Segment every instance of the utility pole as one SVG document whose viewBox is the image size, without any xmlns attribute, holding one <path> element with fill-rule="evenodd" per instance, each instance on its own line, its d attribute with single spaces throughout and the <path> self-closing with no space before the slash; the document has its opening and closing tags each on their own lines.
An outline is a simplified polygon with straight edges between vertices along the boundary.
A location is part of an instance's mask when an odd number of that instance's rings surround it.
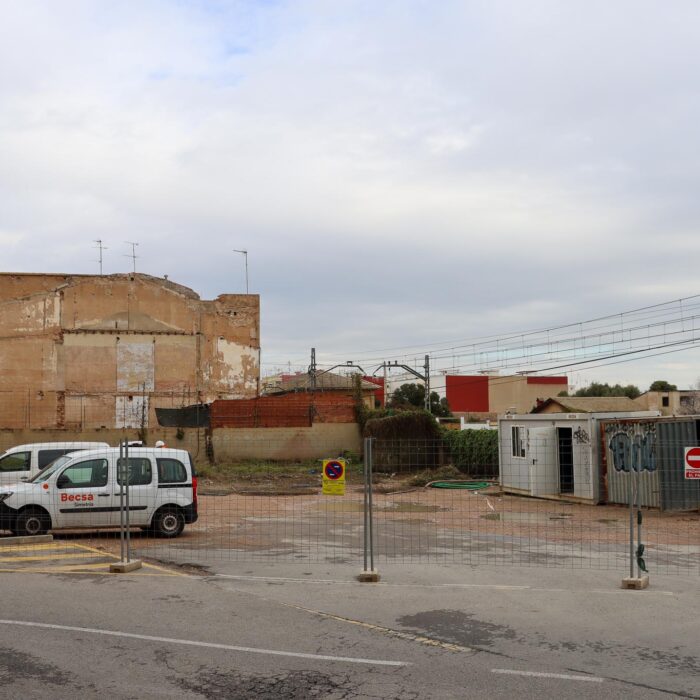
<svg viewBox="0 0 700 700">
<path fill-rule="evenodd" d="M 101 277 L 103 274 L 103 250 L 109 249 L 103 245 L 102 239 L 94 239 L 94 242 L 98 245 L 94 246 L 99 249 L 99 273 Z"/>
<path fill-rule="evenodd" d="M 383 396 L 382 407 L 384 408 L 386 407 L 388 390 L 387 389 L 387 368 L 386 361 L 383 365 Z"/>
<path fill-rule="evenodd" d="M 425 371 L 425 410 L 429 412 L 431 408 L 430 401 L 430 365 L 429 356 L 427 353 L 425 356 L 424 373 Z"/>
<path fill-rule="evenodd" d="M 250 293 L 249 292 L 248 269 L 248 254 L 247 250 L 241 250 L 233 249 L 233 251 L 244 255 L 245 261 L 245 274 L 246 290 L 246 294 Z"/>
<path fill-rule="evenodd" d="M 133 264 L 133 272 L 136 273 L 136 259 L 140 256 L 137 256 L 135 251 L 137 246 L 139 245 L 138 242 L 131 242 L 127 241 L 126 244 L 131 245 L 132 249 L 132 253 L 130 255 L 126 253 L 125 257 L 129 257 L 132 258 Z"/>
<path fill-rule="evenodd" d="M 385 383 L 386 388 L 386 370 L 391 368 L 402 369 L 424 382 L 425 388 L 425 394 L 424 405 L 426 411 L 431 412 L 430 399 L 430 370 L 429 355 L 425 355 L 424 375 L 408 365 L 400 364 L 396 361 L 387 363 L 386 361 L 376 368 L 372 376 L 376 375 L 379 369 L 384 369 Z M 386 397 L 386 389 L 385 394 Z"/>
<path fill-rule="evenodd" d="M 310 382 L 311 390 L 315 392 L 316 386 L 316 375 L 317 371 L 316 358 L 316 353 L 315 348 L 311 348 L 311 363 L 309 368 Z"/>
</svg>

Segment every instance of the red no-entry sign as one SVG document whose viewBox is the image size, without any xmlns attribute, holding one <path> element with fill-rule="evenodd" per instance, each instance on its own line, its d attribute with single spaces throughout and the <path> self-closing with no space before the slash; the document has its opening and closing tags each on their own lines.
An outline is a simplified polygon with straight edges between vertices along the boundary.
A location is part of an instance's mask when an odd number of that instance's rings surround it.
<svg viewBox="0 0 700 700">
<path fill-rule="evenodd" d="M 685 479 L 700 479 L 700 447 L 685 447 Z"/>
</svg>

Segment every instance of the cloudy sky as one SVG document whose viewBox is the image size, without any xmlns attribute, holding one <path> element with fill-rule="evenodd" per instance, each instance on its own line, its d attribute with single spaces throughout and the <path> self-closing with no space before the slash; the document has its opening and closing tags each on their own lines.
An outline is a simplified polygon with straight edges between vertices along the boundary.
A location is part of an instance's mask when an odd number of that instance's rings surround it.
<svg viewBox="0 0 700 700">
<path fill-rule="evenodd" d="M 251 291 L 261 293 L 265 369 L 307 364 L 309 348 L 315 345 L 323 362 L 402 353 L 419 356 L 439 343 L 570 323 L 698 293 L 699 234 L 700 2 L 688 1 L 407 0 L 196 1 L 5 0 L 0 25 L 0 246 L 3 271 L 98 272 L 93 238 L 105 241 L 105 272 L 124 272 L 131 266 L 125 241 L 139 241 L 137 269 L 188 284 L 206 298 L 244 290 L 243 259 L 233 248 L 248 249 Z M 700 376 L 698 349 L 636 362 L 571 372 L 574 381 L 611 380 L 646 384 L 660 376 L 687 386 Z"/>
</svg>

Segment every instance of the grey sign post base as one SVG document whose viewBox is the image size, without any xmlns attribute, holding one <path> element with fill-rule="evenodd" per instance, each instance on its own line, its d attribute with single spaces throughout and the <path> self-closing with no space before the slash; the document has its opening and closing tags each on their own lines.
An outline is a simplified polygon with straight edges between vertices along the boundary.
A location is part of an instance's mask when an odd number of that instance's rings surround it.
<svg viewBox="0 0 700 700">
<path fill-rule="evenodd" d="M 647 588 L 649 584 L 649 576 L 645 575 L 638 577 L 627 577 L 622 579 L 622 583 L 621 587 L 624 589 L 630 589 L 639 590 Z"/>
<path fill-rule="evenodd" d="M 110 565 L 109 569 L 110 573 L 126 573 L 142 568 L 142 560 L 131 560 L 130 554 L 129 496 L 129 478 L 128 441 L 123 439 L 120 443 L 120 453 L 117 468 L 120 493 L 120 561 Z"/>
<path fill-rule="evenodd" d="M 142 568 L 142 560 L 131 560 L 127 562 L 121 561 L 110 564 L 109 571 L 112 573 L 126 573 Z"/>
<path fill-rule="evenodd" d="M 362 570 L 356 579 L 361 582 L 380 582 L 380 574 L 376 571 Z"/>
</svg>

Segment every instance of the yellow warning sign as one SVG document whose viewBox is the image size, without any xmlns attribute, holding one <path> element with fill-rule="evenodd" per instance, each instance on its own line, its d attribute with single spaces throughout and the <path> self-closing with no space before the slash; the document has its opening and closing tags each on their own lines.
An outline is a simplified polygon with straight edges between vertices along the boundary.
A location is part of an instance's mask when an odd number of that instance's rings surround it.
<svg viewBox="0 0 700 700">
<path fill-rule="evenodd" d="M 345 494 L 345 478 L 346 464 L 344 459 L 328 459 L 323 461 L 323 483 L 322 493 L 325 495 L 339 495 L 341 496 Z"/>
</svg>

